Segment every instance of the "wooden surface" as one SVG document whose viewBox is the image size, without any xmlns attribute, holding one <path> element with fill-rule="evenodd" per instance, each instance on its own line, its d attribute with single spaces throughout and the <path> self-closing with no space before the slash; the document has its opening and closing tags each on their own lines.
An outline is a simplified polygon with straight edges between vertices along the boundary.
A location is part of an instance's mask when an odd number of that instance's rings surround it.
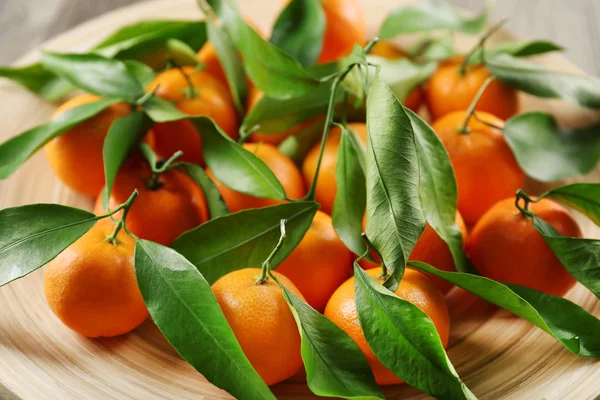
<svg viewBox="0 0 600 400">
<path fill-rule="evenodd" d="M 43 298 L 43 269 L 0 289 L 0 399 L 171 399 L 228 398 L 226 394 L 206 383 L 201 376 L 180 358 L 149 320 L 131 334 L 112 339 L 90 340 L 71 332 L 51 313 Z M 600 368 L 595 360 L 574 356 L 548 335 L 531 324 L 455 290 L 449 297 L 452 321 L 449 355 L 461 377 L 480 399 L 556 400 L 571 399 L 593 399 L 600 395 Z M 47 43 L 48 48 L 64 51 L 85 50 L 118 26 L 148 17 L 190 18 L 199 17 L 192 0 L 164 0 L 131 7 L 103 16 Z M 44 155 L 41 151 L 12 177 L 0 183 L 0 208 L 38 202 L 55 202 L 75 206 L 91 208 L 91 201 L 74 194 L 60 184 L 49 169 Z M 0 84 L 0 141 L 47 120 L 55 107 L 3 80 Z M 522 109 L 540 109 L 554 112 L 563 124 L 584 123 L 599 116 L 558 101 L 544 101 L 522 95 Z M 263 28 L 267 28 L 277 12 L 278 0 L 240 2 L 245 12 Z M 278 398 L 293 399 L 313 398 L 299 376 L 273 388 Z M 392 5 L 386 0 L 363 0 L 372 33 Z M 576 287 L 567 297 L 600 317 L 600 305 L 595 297 L 581 287 Z M 389 399 L 418 399 L 426 397 L 415 390 L 401 385 L 385 389 Z M 558 55 L 542 57 L 539 61 L 554 68 L 577 72 L 577 68 Z M 600 231 L 589 221 L 579 218 L 582 229 L 587 237 L 600 237 Z M 464 49 L 472 45 L 473 39 L 460 38 L 459 45 Z M 600 173 L 596 170 L 586 180 L 600 181 Z M 541 185 L 529 183 L 531 191 L 542 190 Z M 500 33 L 495 40 L 509 39 L 509 34 Z M 24 62 L 35 59 L 30 55 Z"/>
<path fill-rule="evenodd" d="M 600 0 L 498 0 L 491 18 L 494 22 L 508 17 L 507 29 L 517 34 L 522 38 L 542 38 L 552 40 L 566 47 L 566 57 L 587 73 L 600 76 L 600 27 Z M 0 0 L 0 65 L 9 64 L 35 46 L 61 32 L 71 28 L 82 22 L 121 6 L 140 2 L 144 0 Z M 469 10 L 480 10 L 484 5 L 486 0 L 446 0 Z M 392 4 L 399 4 L 397 0 L 387 0 Z"/>
</svg>

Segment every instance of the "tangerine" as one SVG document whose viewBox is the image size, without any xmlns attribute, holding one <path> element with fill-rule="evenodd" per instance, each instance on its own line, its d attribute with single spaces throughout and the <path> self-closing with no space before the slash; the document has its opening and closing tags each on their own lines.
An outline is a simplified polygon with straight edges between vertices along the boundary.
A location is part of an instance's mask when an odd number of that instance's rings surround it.
<svg viewBox="0 0 600 400">
<path fill-rule="evenodd" d="M 297 326 L 292 313 L 284 298 L 282 290 L 277 283 L 270 278 L 263 283 L 256 282 L 262 271 L 258 268 L 247 268 L 228 273 L 216 281 L 212 286 L 213 292 L 244 353 L 252 365 L 267 385 L 272 385 L 287 379 L 296 373 L 302 366 L 300 347 L 301 341 Z M 299 297 L 303 298 L 301 293 L 289 279 L 276 272 L 272 272 L 285 287 Z"/>
<path fill-rule="evenodd" d="M 524 215 L 516 208 L 514 197 L 499 202 L 487 212 L 475 226 L 471 234 L 468 247 L 469 256 L 477 270 L 484 276 L 494 280 L 526 286 L 551 295 L 562 296 L 575 285 L 576 281 L 564 267 L 540 234 L 534 229 L 531 218 Z M 529 210 L 548 223 L 563 236 L 582 238 L 582 233 L 577 223 L 567 209 L 552 200 L 542 198 L 538 203 L 529 203 Z"/>
<path fill-rule="evenodd" d="M 322 2 L 326 23 L 321 54 L 319 55 L 318 63 L 323 63 L 332 62 L 349 55 L 352 51 L 355 45 L 364 46 L 366 35 L 366 20 L 362 9 L 358 0 L 324 0 Z"/>
<path fill-rule="evenodd" d="M 357 344 L 365 356 L 379 385 L 389 385 L 402 383 L 401 379 L 388 370 L 377 358 L 372 351 L 367 342 L 359 322 L 355 300 L 354 276 L 345 282 L 336 290 L 327 304 L 324 314 L 328 318 L 349 335 Z M 410 269 L 406 269 L 404 276 L 395 294 L 401 298 L 412 303 L 431 318 L 438 332 L 444 348 L 448 345 L 450 320 L 447 306 L 444 297 L 424 274 Z M 371 276 L 381 282 L 383 281 L 379 278 L 382 269 L 377 268 L 365 271 Z"/>
</svg>

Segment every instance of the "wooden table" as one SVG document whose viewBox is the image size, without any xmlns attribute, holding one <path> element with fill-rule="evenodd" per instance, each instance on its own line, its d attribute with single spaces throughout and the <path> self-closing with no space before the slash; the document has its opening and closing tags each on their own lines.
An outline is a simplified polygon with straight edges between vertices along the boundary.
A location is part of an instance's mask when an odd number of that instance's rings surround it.
<svg viewBox="0 0 600 400">
<path fill-rule="evenodd" d="M 600 0 L 498 0 L 492 16 L 492 21 L 508 18 L 507 28 L 522 38 L 552 40 L 567 48 L 566 57 L 589 74 L 600 76 L 600 9 Z M 29 50 L 57 34 L 105 12 L 124 5 L 140 2 L 143 0 L 0 0 L 0 64 L 9 64 Z M 449 0 L 450 2 L 467 9 L 478 10 L 484 6 L 486 0 Z"/>
</svg>

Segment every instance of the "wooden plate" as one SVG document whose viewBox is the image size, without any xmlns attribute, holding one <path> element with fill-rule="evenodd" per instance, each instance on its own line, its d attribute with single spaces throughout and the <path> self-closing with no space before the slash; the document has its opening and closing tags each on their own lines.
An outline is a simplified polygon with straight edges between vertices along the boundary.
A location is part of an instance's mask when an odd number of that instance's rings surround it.
<svg viewBox="0 0 600 400">
<path fill-rule="evenodd" d="M 182 360 L 149 319 L 133 333 L 114 339 L 90 340 L 69 331 L 49 310 L 43 295 L 42 270 L 0 289 L 0 399 L 173 399 L 230 398 L 227 394 L 206 382 L 200 374 Z M 600 394 L 600 370 L 594 360 L 578 357 L 569 352 L 548 335 L 533 325 L 457 290 L 449 296 L 453 324 L 449 354 L 460 375 L 475 394 L 483 399 L 591 399 Z M 117 10 L 82 25 L 47 43 L 44 48 L 67 52 L 86 50 L 118 27 L 146 18 L 201 18 L 193 0 L 161 0 L 138 4 Z M 40 202 L 53 202 L 91 209 L 92 201 L 70 192 L 54 176 L 41 151 L 12 177 L 0 183 L 0 208 Z M 55 107 L 9 82 L 1 81 L 0 86 L 0 142 L 48 119 Z M 565 125 L 582 124 L 597 119 L 598 115 L 558 101 L 545 101 L 522 95 L 522 110 L 538 109 L 552 111 Z M 240 2 L 245 13 L 267 32 L 281 5 L 280 0 L 245 0 Z M 410 0 L 363 0 L 372 34 L 376 31 L 387 11 Z M 313 398 L 300 375 L 273 388 L 278 398 Z M 596 315 L 600 315 L 600 306 L 593 295 L 578 285 L 567 297 Z M 385 389 L 388 398 L 416 399 L 427 397 L 412 388 L 402 385 Z M 538 59 L 546 67 L 580 73 L 578 69 L 557 54 Z M 584 218 L 579 218 L 586 237 L 598 237 L 600 230 Z M 458 47 L 464 51 L 474 44 L 474 38 L 458 37 Z M 513 38 L 509 33 L 501 32 L 493 38 L 499 41 Z M 535 192 L 543 189 L 542 185 L 530 182 L 529 189 Z M 598 181 L 600 174 L 594 171 L 586 180 Z M 37 56 L 33 53 L 23 59 L 22 63 L 34 61 Z"/>
</svg>

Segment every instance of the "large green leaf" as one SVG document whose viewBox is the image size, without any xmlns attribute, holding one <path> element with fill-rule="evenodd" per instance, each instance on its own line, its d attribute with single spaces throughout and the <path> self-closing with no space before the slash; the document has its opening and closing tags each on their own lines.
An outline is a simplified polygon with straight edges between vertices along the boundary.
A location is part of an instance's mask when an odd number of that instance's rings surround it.
<svg viewBox="0 0 600 400">
<path fill-rule="evenodd" d="M 278 199 L 283 200 L 286 196 L 285 190 L 274 174 L 264 162 L 253 153 L 245 149 L 239 144 L 234 141 L 226 134 L 210 119 L 206 117 L 196 117 L 191 120 L 202 138 L 203 152 L 206 163 L 214 175 L 221 183 L 234 190 L 257 197 Z"/>
<path fill-rule="evenodd" d="M 336 178 L 337 190 L 332 213 L 333 227 L 344 244 L 355 254 L 363 254 L 366 248 L 361 235 L 363 230 L 362 222 L 366 206 L 365 161 L 365 147 L 355 133 L 344 128 L 341 135 L 337 158 L 336 171 Z"/>
<path fill-rule="evenodd" d="M 146 240 L 137 240 L 135 250 L 135 266 L 137 281 L 149 312 L 156 325 L 181 356 L 205 377 L 211 383 L 240 399 L 275 399 L 268 387 L 253 368 L 243 352 L 218 304 L 208 283 L 195 267 L 174 250 Z"/>
<path fill-rule="evenodd" d="M 134 75 L 123 62 L 92 54 L 61 54 L 42 52 L 41 57 L 42 63 L 45 68 L 65 79 L 75 86 L 88 92 L 107 97 L 115 97 L 132 102 L 144 95 L 144 90 Z"/>
<path fill-rule="evenodd" d="M 388 15 L 380 29 L 379 37 L 382 39 L 388 39 L 398 35 L 419 32 L 441 30 L 455 31 L 473 35 L 480 33 L 486 27 L 488 10 L 486 10 L 472 18 L 464 17 L 458 8 L 446 2 L 419 3 L 398 8 Z"/>
<path fill-rule="evenodd" d="M 533 226 L 539 232 L 563 265 L 573 277 L 600 298 L 600 240 L 592 239 L 566 237 L 559 233 L 549 224 L 537 216 L 533 216 Z"/>
<path fill-rule="evenodd" d="M 288 222 L 286 226 L 287 236 L 283 245 L 271 263 L 273 269 L 286 258 L 301 240 L 308 229 L 318 208 L 318 204 L 313 202 L 294 202 L 263 208 L 246 210 L 213 219 L 192 230 L 185 233 L 175 240 L 172 247 L 191 261 L 211 284 L 227 273 L 240 269 L 260 266 L 273 249 L 273 244 L 278 241 L 280 233 L 280 221 L 285 218 Z"/>
<path fill-rule="evenodd" d="M 31 91 L 51 101 L 57 100 L 63 97 L 73 89 L 72 85 L 67 81 L 57 76 L 45 68 L 40 64 L 32 64 L 32 65 L 21 67 L 0 67 L 0 77 L 9 79 L 21 85 Z"/>
<path fill-rule="evenodd" d="M 416 140 L 416 148 L 419 162 L 420 178 L 419 195 L 426 220 L 438 235 L 447 243 L 452 255 L 457 271 L 466 272 L 471 270 L 470 264 L 463 250 L 462 232 L 455 223 L 458 198 L 456 181 L 452 165 L 447 152 L 437 135 L 430 126 L 411 110 L 405 108 Z"/>
<path fill-rule="evenodd" d="M 550 182 L 583 175 L 591 171 L 596 165 L 600 159 L 600 123 L 590 126 L 577 129 L 561 130 L 552 115 L 540 112 L 530 112 L 520 114 L 508 120 L 504 127 L 504 137 L 511 148 L 517 161 L 526 174 L 540 181 Z"/>
<path fill-rule="evenodd" d="M 596 225 L 600 225 L 600 184 L 594 183 L 576 183 L 569 185 L 563 186 L 552 189 L 538 197 L 540 198 L 549 197 L 577 210 L 585 215 L 593 221 Z"/>
<path fill-rule="evenodd" d="M 153 123 L 147 115 L 141 111 L 135 111 L 112 122 L 105 138 L 103 148 L 103 159 L 106 185 L 106 189 L 103 193 L 104 196 L 103 201 L 106 206 L 108 203 L 108 197 L 112 190 L 113 184 L 119 170 L 131 152 L 153 125 Z"/>
<path fill-rule="evenodd" d="M 368 56 L 368 62 L 379 65 L 379 75 L 381 79 L 394 93 L 400 102 L 404 102 L 413 90 L 426 82 L 429 78 L 437 69 L 437 63 L 433 62 L 423 63 L 417 63 L 405 58 L 390 60 L 376 56 Z"/>
<path fill-rule="evenodd" d="M 389 282 L 392 288 L 397 284 L 402 275 L 409 256 L 416 242 L 424 230 L 425 221 L 419 197 L 420 175 L 416 141 L 411 119 L 390 88 L 383 83 L 380 78 L 376 77 L 370 89 L 367 101 L 367 120 L 368 140 L 366 158 L 367 206 L 367 236 L 381 255 L 387 267 L 396 279 Z"/>
<path fill-rule="evenodd" d="M 54 204 L 34 204 L 0 210 L 0 286 L 22 277 L 34 271 L 49 262 L 90 229 L 95 223 L 96 219 L 94 214 L 83 210 Z"/>
<path fill-rule="evenodd" d="M 228 215 L 230 212 L 226 204 L 214 183 L 206 173 L 202 167 L 198 165 L 190 163 L 181 163 L 180 168 L 193 179 L 196 184 L 202 188 L 211 219 L 212 218 Z"/>
<path fill-rule="evenodd" d="M 356 305 L 359 321 L 368 344 L 383 365 L 408 384 L 422 390 L 436 398 L 445 399 L 476 399 L 459 377 L 446 354 L 435 326 L 429 317 L 415 305 L 398 297 L 373 279 L 355 263 L 354 269 Z"/>
<path fill-rule="evenodd" d="M 541 40 L 535 40 L 531 41 L 504 42 L 492 47 L 483 49 L 479 48 L 469 57 L 469 65 L 474 65 L 483 63 L 484 61 L 483 57 L 484 53 L 486 58 L 502 54 L 507 54 L 516 57 L 524 57 L 542 54 L 555 51 L 560 51 L 564 50 L 561 46 L 549 41 Z"/>
<path fill-rule="evenodd" d="M 551 335 L 561 343 L 570 351 L 580 356 L 595 357 L 600 357 L 600 321 L 577 305 L 563 298 L 549 295 L 516 285 L 503 284 L 484 277 L 465 273 L 441 271 L 425 263 L 411 261 L 408 265 L 423 272 L 439 277 L 523 318 L 531 322 Z"/>
<path fill-rule="evenodd" d="M 600 108 L 600 78 L 585 76 L 574 75 L 562 72 L 547 70 L 543 69 L 537 65 L 507 54 L 501 54 L 491 57 L 486 57 L 486 65 L 492 74 L 508 85 L 512 87 L 542 98 L 560 98 L 588 108 Z"/>
<path fill-rule="evenodd" d="M 307 383 L 312 392 L 319 396 L 323 396 L 350 399 L 385 399 L 376 383 L 370 367 L 361 351 L 354 341 L 341 329 L 329 319 L 317 311 L 282 285 L 281 285 L 285 299 L 290 307 L 298 325 L 301 337 L 301 352 L 307 376 Z"/>
<path fill-rule="evenodd" d="M 239 51 L 243 56 L 245 69 L 253 83 L 267 96 L 284 99 L 296 97 L 307 94 L 312 91 L 319 85 L 319 81 L 306 71 L 298 61 L 281 50 L 276 46 L 265 40 L 245 22 L 238 12 L 231 4 L 230 0 L 208 0 L 220 22 L 229 35 Z"/>
<path fill-rule="evenodd" d="M 6 178 L 13 174 L 27 159 L 51 140 L 84 121 L 98 114 L 113 104 L 117 103 L 118 99 L 104 99 L 96 102 L 85 104 L 75 108 L 67 110 L 58 115 L 54 120 L 46 124 L 38 126 L 8 140 L 0 145 L 0 179 Z"/>
<path fill-rule="evenodd" d="M 282 12 L 277 19 L 273 27 L 271 38 L 271 42 L 296 59 L 303 65 L 308 66 L 315 64 L 319 58 L 322 48 L 326 22 L 322 4 L 320 0 L 292 0 Z"/>
</svg>

